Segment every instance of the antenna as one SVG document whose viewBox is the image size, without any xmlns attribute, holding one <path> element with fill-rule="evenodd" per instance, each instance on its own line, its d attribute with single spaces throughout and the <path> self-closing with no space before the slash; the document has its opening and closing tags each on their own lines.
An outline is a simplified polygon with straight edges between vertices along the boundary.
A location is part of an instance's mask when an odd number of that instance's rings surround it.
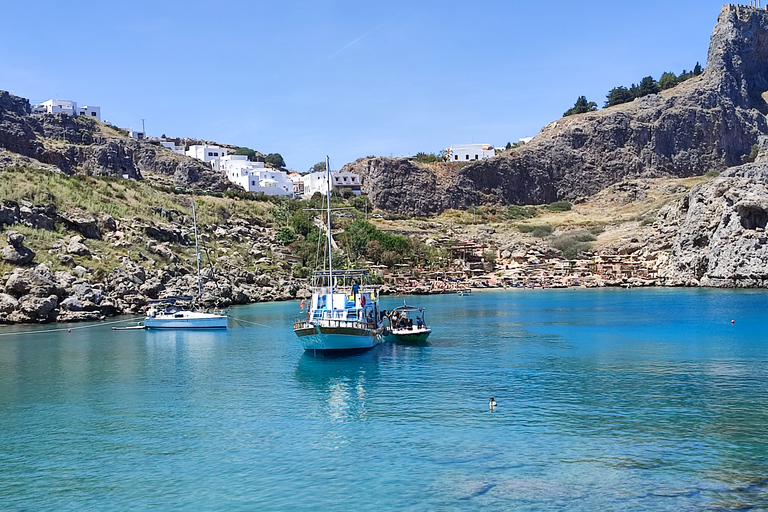
<svg viewBox="0 0 768 512">
<path fill-rule="evenodd" d="M 142 119 L 142 132 L 146 138 L 146 133 L 144 124 L 145 120 L 146 119 Z"/>
</svg>

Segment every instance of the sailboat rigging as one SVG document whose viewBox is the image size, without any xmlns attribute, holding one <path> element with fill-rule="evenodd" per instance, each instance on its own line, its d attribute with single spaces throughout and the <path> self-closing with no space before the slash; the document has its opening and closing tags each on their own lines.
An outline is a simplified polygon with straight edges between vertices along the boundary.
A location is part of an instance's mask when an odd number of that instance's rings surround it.
<svg viewBox="0 0 768 512">
<path fill-rule="evenodd" d="M 372 285 L 368 270 L 334 270 L 332 253 L 333 245 L 331 219 L 331 195 L 333 191 L 329 158 L 326 157 L 327 190 L 326 199 L 328 259 L 328 269 L 313 272 L 312 295 L 305 317 L 295 322 L 293 327 L 305 350 L 326 352 L 370 349 L 382 341 L 383 322 L 379 307 L 377 287 Z"/>
</svg>

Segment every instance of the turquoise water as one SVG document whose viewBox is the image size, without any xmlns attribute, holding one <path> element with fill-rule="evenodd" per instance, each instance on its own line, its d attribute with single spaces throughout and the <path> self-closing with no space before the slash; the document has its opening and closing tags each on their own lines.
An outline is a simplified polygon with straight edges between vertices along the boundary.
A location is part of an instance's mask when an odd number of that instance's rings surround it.
<svg viewBox="0 0 768 512">
<path fill-rule="evenodd" d="M 44 333 L 55 326 L 0 328 L 0 510 L 171 510 L 175 511 L 242 510 L 727 510 L 768 509 L 768 292 L 670 289 L 602 290 L 517 290 L 478 292 L 470 296 L 412 297 L 408 301 L 427 308 L 427 321 L 435 330 L 427 344 L 382 346 L 361 355 L 321 359 L 304 354 L 290 328 L 298 303 L 259 304 L 231 310 L 245 328 L 231 322 L 228 332 L 112 331 L 108 324 Z M 387 309 L 400 305 L 400 299 L 384 297 Z M 490 395 L 500 404 L 494 413 L 487 406 Z"/>
</svg>

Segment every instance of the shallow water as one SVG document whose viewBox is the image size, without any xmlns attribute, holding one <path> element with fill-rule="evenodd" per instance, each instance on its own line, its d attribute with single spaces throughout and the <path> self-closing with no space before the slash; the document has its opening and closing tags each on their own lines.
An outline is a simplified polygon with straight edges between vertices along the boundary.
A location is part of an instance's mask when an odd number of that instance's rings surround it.
<svg viewBox="0 0 768 512">
<path fill-rule="evenodd" d="M 384 345 L 363 354 L 320 359 L 304 353 L 290 328 L 299 303 L 258 304 L 231 310 L 244 327 L 232 321 L 227 332 L 112 331 L 108 324 L 43 333 L 55 326 L 0 328 L 0 509 L 5 510 L 690 510 L 768 509 L 768 360 L 765 327 L 768 316 L 768 292 L 663 289 L 607 290 L 513 290 L 408 298 L 409 303 L 427 307 L 427 320 L 434 331 L 426 345 Z M 384 307 L 393 308 L 403 300 L 385 296 Z M 493 413 L 487 406 L 490 395 L 500 404 Z"/>
</svg>

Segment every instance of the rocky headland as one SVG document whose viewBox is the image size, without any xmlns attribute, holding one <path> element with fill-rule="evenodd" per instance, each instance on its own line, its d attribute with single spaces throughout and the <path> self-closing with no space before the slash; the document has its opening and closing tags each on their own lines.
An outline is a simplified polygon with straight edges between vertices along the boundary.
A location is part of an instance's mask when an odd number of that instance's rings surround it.
<svg viewBox="0 0 768 512">
<path fill-rule="evenodd" d="M 695 176 L 741 164 L 761 134 L 768 133 L 765 115 L 768 110 L 763 94 L 768 90 L 768 47 L 764 43 L 768 35 L 768 12 L 761 9 L 727 4 L 722 10 L 711 38 L 705 73 L 670 89 L 598 111 L 566 117 L 548 124 L 529 143 L 489 159 L 466 164 L 458 163 L 420 165 L 407 158 L 364 158 L 347 165 L 346 169 L 363 176 L 363 190 L 378 208 L 408 216 L 429 216 L 451 208 L 464 208 L 480 204 L 544 204 L 559 200 L 580 201 L 615 183 L 628 179 L 639 178 Z"/>
</svg>

